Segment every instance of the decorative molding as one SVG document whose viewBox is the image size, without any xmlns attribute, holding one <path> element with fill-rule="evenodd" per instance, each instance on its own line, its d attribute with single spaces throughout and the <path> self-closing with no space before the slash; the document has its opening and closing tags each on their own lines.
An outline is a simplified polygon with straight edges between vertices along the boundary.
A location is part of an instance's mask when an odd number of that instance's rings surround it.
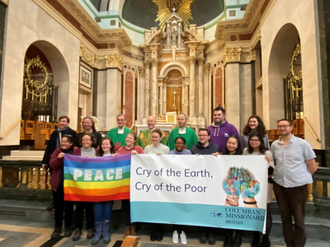
<svg viewBox="0 0 330 247">
<path fill-rule="evenodd" d="M 241 54 L 242 50 L 241 48 L 228 48 L 226 47 L 223 52 L 223 58 L 225 61 L 226 62 L 240 62 L 241 58 Z"/>
<path fill-rule="evenodd" d="M 83 61 L 87 63 L 93 67 L 97 67 L 98 63 L 98 57 L 93 52 L 86 48 L 84 44 L 81 44 L 80 47 L 80 56 Z"/>
<path fill-rule="evenodd" d="M 215 33 L 215 38 L 219 40 L 223 40 L 230 41 L 230 36 L 234 35 L 238 37 L 241 35 L 253 35 L 255 28 L 259 23 L 260 20 L 265 13 L 267 8 L 272 0 L 250 0 L 244 15 L 245 16 L 241 19 L 229 20 L 225 20 L 217 23 L 217 27 Z"/>
<path fill-rule="evenodd" d="M 117 68 L 121 70 L 122 70 L 123 64 L 123 59 L 117 54 L 112 54 L 108 55 L 105 55 L 104 58 L 106 63 L 106 67 L 109 68 Z"/>
<path fill-rule="evenodd" d="M 206 63 L 204 66 L 204 74 L 207 75 L 209 74 L 211 65 L 209 64 L 211 63 Z"/>
<path fill-rule="evenodd" d="M 138 69 L 139 73 L 139 77 L 141 78 L 145 78 L 145 67 L 139 66 Z"/>
<path fill-rule="evenodd" d="M 249 55 L 248 59 L 251 61 L 256 60 L 256 51 L 251 47 L 253 46 L 250 46 L 249 51 Z"/>
</svg>

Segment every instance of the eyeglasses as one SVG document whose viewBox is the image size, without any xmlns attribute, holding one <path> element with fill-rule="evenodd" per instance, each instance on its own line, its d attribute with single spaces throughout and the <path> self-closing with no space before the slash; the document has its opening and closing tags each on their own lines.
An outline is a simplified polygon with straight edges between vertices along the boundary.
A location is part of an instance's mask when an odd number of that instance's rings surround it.
<svg viewBox="0 0 330 247">
<path fill-rule="evenodd" d="M 260 140 L 258 139 L 250 139 L 250 142 L 260 142 Z"/>
<path fill-rule="evenodd" d="M 287 128 L 291 126 L 292 125 L 278 125 L 277 127 L 278 129 L 283 128 Z"/>
</svg>

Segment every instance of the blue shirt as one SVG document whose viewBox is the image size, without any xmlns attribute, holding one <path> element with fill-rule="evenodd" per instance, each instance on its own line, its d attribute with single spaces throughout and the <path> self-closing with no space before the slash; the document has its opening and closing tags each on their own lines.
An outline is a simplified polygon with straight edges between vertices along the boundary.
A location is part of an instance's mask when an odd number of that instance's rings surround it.
<svg viewBox="0 0 330 247">
<path fill-rule="evenodd" d="M 281 139 L 275 140 L 271 146 L 271 151 L 275 162 L 274 181 L 278 184 L 286 188 L 290 188 L 302 186 L 313 182 L 312 176 L 307 167 L 306 161 L 316 158 L 314 151 L 308 142 L 303 139 L 295 137 L 293 134 L 289 142 L 289 144 L 286 148 L 281 141 Z"/>
</svg>

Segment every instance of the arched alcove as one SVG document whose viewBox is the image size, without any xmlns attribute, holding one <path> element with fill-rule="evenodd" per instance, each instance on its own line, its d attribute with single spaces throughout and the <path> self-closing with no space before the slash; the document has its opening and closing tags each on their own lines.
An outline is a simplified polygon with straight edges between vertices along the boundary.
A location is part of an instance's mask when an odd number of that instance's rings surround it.
<svg viewBox="0 0 330 247">
<path fill-rule="evenodd" d="M 297 41 L 300 37 L 297 28 L 293 24 L 289 23 L 283 26 L 278 32 L 273 42 L 270 54 L 269 61 L 268 73 L 269 95 L 270 127 L 275 129 L 277 120 L 285 117 L 284 90 L 283 80 L 287 75 L 289 71 L 290 67 L 289 66 L 293 50 Z"/>
<path fill-rule="evenodd" d="M 47 59 L 52 69 L 53 77 L 53 83 L 58 86 L 58 101 L 57 114 L 58 116 L 63 115 L 68 115 L 69 109 L 69 100 L 70 96 L 68 92 L 69 92 L 70 82 L 69 70 L 68 69 L 67 64 L 63 56 L 56 46 L 55 46 L 49 42 L 40 40 L 33 43 L 34 46 L 41 50 Z"/>
</svg>

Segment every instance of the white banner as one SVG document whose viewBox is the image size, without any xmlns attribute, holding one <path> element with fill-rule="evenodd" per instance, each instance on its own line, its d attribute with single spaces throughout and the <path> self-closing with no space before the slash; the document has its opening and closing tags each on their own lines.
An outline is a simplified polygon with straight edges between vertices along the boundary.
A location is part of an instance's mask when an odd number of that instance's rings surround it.
<svg viewBox="0 0 330 247">
<path fill-rule="evenodd" d="M 268 166 L 264 156 L 260 155 L 237 156 L 223 155 L 216 157 L 209 155 L 148 155 L 132 155 L 131 170 L 131 222 L 147 222 L 202 226 L 263 231 L 266 211 L 268 178 L 267 173 Z"/>
</svg>

